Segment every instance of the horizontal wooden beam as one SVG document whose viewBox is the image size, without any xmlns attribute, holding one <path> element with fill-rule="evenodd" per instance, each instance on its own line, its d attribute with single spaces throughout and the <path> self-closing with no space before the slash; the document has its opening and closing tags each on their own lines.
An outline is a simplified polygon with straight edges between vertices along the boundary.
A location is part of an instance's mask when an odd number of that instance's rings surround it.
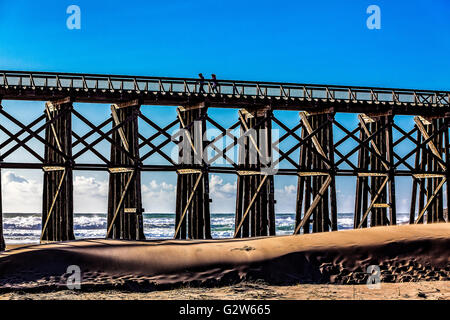
<svg viewBox="0 0 450 320">
<path fill-rule="evenodd" d="M 365 172 L 361 173 L 357 173 L 358 177 L 369 177 L 374 176 L 387 177 L 388 175 L 387 173 L 383 173 L 369 172 Z"/>
<path fill-rule="evenodd" d="M 446 176 L 443 174 L 429 174 L 425 173 L 423 174 L 413 174 L 412 176 L 415 178 L 442 178 Z"/>
<path fill-rule="evenodd" d="M 237 174 L 241 176 L 254 175 L 259 175 L 263 174 L 259 171 L 242 170 L 239 170 L 235 172 L 237 173 Z"/>
<path fill-rule="evenodd" d="M 182 105 L 178 107 L 181 112 L 183 112 L 191 110 L 206 108 L 208 105 L 205 101 L 202 102 L 191 104 Z"/>
<path fill-rule="evenodd" d="M 330 174 L 326 172 L 298 172 L 297 175 L 300 176 L 327 176 Z"/>
<path fill-rule="evenodd" d="M 58 109 L 60 105 L 65 104 L 72 103 L 72 98 L 70 97 L 66 97 L 64 98 L 57 99 L 55 100 L 51 100 L 46 102 L 46 106 L 48 107 L 50 111 L 54 111 Z"/>
<path fill-rule="evenodd" d="M 335 108 L 333 107 L 327 107 L 320 110 L 313 110 L 308 112 L 308 117 L 309 115 L 313 115 L 330 114 L 335 113 Z"/>
<path fill-rule="evenodd" d="M 0 86 L 0 93 L 4 100 L 17 100 L 44 101 L 56 98 L 63 98 L 70 94 L 74 102 L 107 104 L 123 102 L 124 96 L 133 99 L 140 99 L 143 105 L 150 106 L 161 106 L 168 107 L 184 105 L 193 99 L 203 100 L 209 102 L 209 108 L 229 108 L 234 109 L 238 106 L 248 108 L 252 110 L 264 109 L 270 103 L 272 110 L 308 111 L 313 112 L 325 107 L 333 106 L 336 113 L 366 113 L 378 111 L 382 113 L 393 108 L 387 102 L 374 103 L 362 100 L 348 103 L 341 99 L 315 99 L 314 102 L 302 97 L 286 97 L 280 98 L 269 96 L 244 96 L 217 94 L 213 96 L 209 95 L 203 98 L 197 98 L 188 93 L 168 94 L 164 95 L 159 92 L 124 90 L 116 90 L 112 92 L 108 90 L 99 90 L 91 88 L 84 90 L 66 88 L 62 90 L 41 89 L 37 90 L 15 86 L 4 87 Z M 450 105 L 433 105 L 429 103 L 423 104 L 409 102 L 395 107 L 395 115 L 420 115 L 430 118 L 445 118 L 450 111 Z"/>
<path fill-rule="evenodd" d="M 361 114 L 360 115 L 361 119 L 365 122 L 363 123 L 372 123 L 377 121 L 375 120 L 371 117 L 364 113 L 363 113 Z"/>
<path fill-rule="evenodd" d="M 193 174 L 200 173 L 203 171 L 199 169 L 178 169 L 177 172 L 179 174 Z"/>
<path fill-rule="evenodd" d="M 377 112 L 370 112 L 370 111 L 366 113 L 367 116 L 371 118 L 371 119 L 376 121 L 376 118 L 385 117 L 385 116 L 389 116 L 393 115 L 393 111 L 392 109 L 388 109 L 386 110 L 385 110 Z"/>
<path fill-rule="evenodd" d="M 431 121 L 436 119 L 449 118 L 450 118 L 450 112 L 446 112 L 441 116 L 436 116 L 430 115 L 432 116 L 420 116 L 423 122 L 427 121 L 427 124 L 431 124 Z"/>
<path fill-rule="evenodd" d="M 62 171 L 66 169 L 65 167 L 61 166 L 44 166 L 42 167 L 43 171 L 47 172 L 54 171 Z"/>
<path fill-rule="evenodd" d="M 124 102 L 120 102 L 120 103 L 113 104 L 114 108 L 118 109 L 130 107 L 135 106 L 139 106 L 141 104 L 139 100 L 140 99 L 135 99 L 128 101 Z"/>
<path fill-rule="evenodd" d="M 390 206 L 390 204 L 384 203 L 375 203 L 374 205 L 373 203 L 373 208 L 389 208 Z"/>
<path fill-rule="evenodd" d="M 117 173 L 121 173 L 132 172 L 136 169 L 132 168 L 122 167 L 110 167 L 112 168 L 108 168 L 108 170 L 109 172 L 114 174 Z"/>
</svg>

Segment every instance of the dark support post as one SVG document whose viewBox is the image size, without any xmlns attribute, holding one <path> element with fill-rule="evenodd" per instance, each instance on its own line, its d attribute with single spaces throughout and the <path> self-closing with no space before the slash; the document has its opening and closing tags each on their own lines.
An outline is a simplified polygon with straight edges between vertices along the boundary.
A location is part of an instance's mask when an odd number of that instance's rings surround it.
<svg viewBox="0 0 450 320">
<path fill-rule="evenodd" d="M 45 141 L 49 144 L 45 146 L 45 160 L 43 169 L 44 173 L 43 184 L 43 203 L 42 226 L 41 241 L 64 241 L 74 239 L 73 226 L 73 178 L 72 171 L 73 167 L 72 154 L 72 142 L 71 119 L 72 103 L 69 97 L 61 100 L 47 102 L 45 108 L 45 112 L 48 122 L 53 122 L 45 129 Z"/>
<path fill-rule="evenodd" d="M 1 166 L 0 169 L 0 251 L 4 251 L 5 249 L 5 243 L 3 233 L 3 219 L 2 200 L 2 193 L 1 174 Z M 0 97 L 0 106 L 1 104 L 2 99 Z"/>
<path fill-rule="evenodd" d="M 446 187 L 446 215 L 445 213 L 444 217 L 446 220 L 446 222 L 450 222 L 449 206 L 450 202 L 450 183 L 449 185 L 450 177 L 450 143 L 449 134 L 450 118 L 445 118 L 444 121 L 444 139 L 443 146 L 445 151 L 446 169 L 446 180 L 447 178 Z"/>
<path fill-rule="evenodd" d="M 355 198 L 354 221 L 353 228 L 356 229 L 360 225 L 361 217 L 361 212 L 365 211 L 367 207 L 367 203 L 363 203 L 362 195 L 367 193 L 363 192 L 367 183 L 366 177 L 358 177 L 356 181 L 356 193 Z M 359 170 L 366 170 L 366 149 L 362 147 L 361 148 L 358 153 L 358 163 L 357 163 Z M 362 141 L 364 136 L 364 131 L 363 131 L 361 123 L 358 124 L 359 134 L 359 140 Z M 367 222 L 365 221 L 362 226 L 367 228 Z"/>
<path fill-rule="evenodd" d="M 358 163 L 358 173 L 356 185 L 354 228 L 358 228 L 370 226 L 395 225 L 396 221 L 394 156 L 393 149 L 394 145 L 392 133 L 393 116 L 389 114 L 372 116 L 364 114 L 359 114 L 360 144 Z M 368 140 L 370 149 L 361 143 Z M 387 209 L 389 209 L 389 219 L 387 213 Z"/>
<path fill-rule="evenodd" d="M 296 213 L 296 226 L 293 234 L 298 234 L 302 228 L 303 233 L 333 231 L 337 230 L 337 213 L 334 156 L 333 131 L 334 111 L 330 109 L 326 111 L 313 114 L 309 114 L 305 112 L 300 113 L 302 128 L 302 139 L 306 140 L 304 144 L 300 147 L 300 160 L 299 158 L 300 170 L 298 173 L 298 183 Z"/>
<path fill-rule="evenodd" d="M 112 128 L 117 127 L 119 128 L 113 131 L 112 138 L 116 145 L 122 148 L 118 148 L 113 144 L 111 144 L 110 166 L 109 170 L 110 174 L 109 180 L 107 238 L 116 239 L 141 240 L 145 239 L 143 224 L 143 213 L 141 193 L 141 165 L 139 157 L 138 122 L 140 104 L 138 100 L 134 100 L 128 102 L 117 104 L 111 106 L 111 113 L 113 120 Z"/>
<path fill-rule="evenodd" d="M 238 111 L 241 124 L 241 140 L 239 144 L 239 158 L 237 184 L 235 232 L 234 236 L 238 238 L 275 235 L 274 183 L 273 176 L 274 173 L 271 167 L 272 161 L 271 111 L 269 107 L 265 109 L 257 111 L 243 109 Z"/>
<path fill-rule="evenodd" d="M 448 156 L 448 120 L 443 118 L 427 119 L 417 115 L 414 119 L 418 133 L 417 136 L 416 167 L 420 168 L 421 174 L 413 174 L 413 191 L 412 198 L 415 200 L 411 202 L 410 223 L 426 223 L 444 222 L 443 184 L 447 182 L 449 177 L 448 170 L 449 161 Z M 417 191 L 419 195 L 418 211 L 415 204 Z M 449 191 L 447 183 L 447 196 Z"/>
<path fill-rule="evenodd" d="M 410 209 L 410 218 L 409 220 L 410 224 L 414 224 L 415 220 L 416 205 L 417 199 L 417 189 L 418 187 L 422 188 L 422 183 L 421 179 L 418 179 L 413 177 L 412 188 L 412 193 Z M 421 165 L 420 160 L 421 149 L 420 148 L 416 151 L 415 156 L 415 163 L 414 168 L 421 169 Z M 417 130 L 417 138 L 416 142 L 419 143 L 420 139 L 421 139 L 421 135 L 419 130 Z M 421 198 L 422 192 L 419 198 L 419 205 L 420 207 L 422 201 Z M 417 124 L 415 127 L 417 128 Z"/>
<path fill-rule="evenodd" d="M 2 199 L 1 176 L 1 168 L 0 171 L 0 251 L 4 251 L 5 249 L 5 243 L 3 233 L 3 218 L 2 203 Z"/>
<path fill-rule="evenodd" d="M 337 210 L 336 187 L 336 172 L 334 154 L 335 153 L 334 146 L 333 129 L 334 113 L 328 113 L 327 116 L 329 122 L 327 128 L 328 132 L 327 138 L 324 143 L 328 142 L 328 146 L 327 151 L 329 155 L 329 158 L 331 166 L 330 174 L 332 179 L 330 186 L 330 202 L 331 224 L 331 231 L 338 231 Z"/>
<path fill-rule="evenodd" d="M 180 126 L 181 138 L 179 146 L 179 168 L 177 172 L 176 216 L 174 239 L 211 239 L 210 216 L 210 210 L 209 185 L 208 166 L 204 160 L 203 153 L 205 141 L 203 140 L 206 130 L 207 107 L 204 102 L 199 104 L 180 107 L 177 110 Z"/>
<path fill-rule="evenodd" d="M 388 185 L 389 195 L 388 199 L 389 203 L 389 220 L 391 225 L 397 225 L 396 208 L 395 185 L 394 155 L 394 146 L 392 125 L 393 123 L 393 116 L 388 116 L 390 117 L 386 117 L 385 121 L 387 121 L 385 131 L 385 143 L 386 157 L 389 163 L 389 180 Z"/>
</svg>

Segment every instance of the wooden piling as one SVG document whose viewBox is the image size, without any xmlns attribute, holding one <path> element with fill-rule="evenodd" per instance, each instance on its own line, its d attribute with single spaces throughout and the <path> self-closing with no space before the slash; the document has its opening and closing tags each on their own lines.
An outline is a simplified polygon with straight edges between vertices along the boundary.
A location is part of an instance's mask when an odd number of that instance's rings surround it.
<svg viewBox="0 0 450 320">
<path fill-rule="evenodd" d="M 294 234 L 298 234 L 302 228 L 304 233 L 317 232 L 323 232 L 333 230 L 337 230 L 337 214 L 334 159 L 333 126 L 334 113 L 331 109 L 331 112 L 314 114 L 313 115 L 302 112 L 300 114 L 302 126 L 301 129 L 301 136 L 305 141 L 300 148 L 298 180 L 297 200 L 296 211 L 296 223 Z"/>
<path fill-rule="evenodd" d="M 271 166 L 272 161 L 271 110 L 268 108 L 260 111 L 255 111 L 243 109 L 239 110 L 239 117 L 241 124 L 241 140 L 239 146 L 239 156 L 237 184 L 235 231 L 234 237 L 241 238 L 259 236 L 275 235 L 275 208 L 273 172 Z"/>
<path fill-rule="evenodd" d="M 0 251 L 4 251 L 6 247 L 5 244 L 3 232 L 3 219 L 2 200 L 2 193 L 1 174 L 1 167 L 0 170 Z M 1 104 L 2 99 L 0 97 L 0 106 Z M 2 161 L 1 159 L 0 162 Z"/>
<path fill-rule="evenodd" d="M 446 177 L 447 181 L 446 188 L 446 215 L 443 211 L 443 220 L 446 220 L 446 222 L 450 222 L 450 216 L 449 212 L 448 212 L 450 208 L 449 203 L 450 205 L 450 187 L 449 183 L 450 179 L 450 142 L 449 135 L 450 119 L 445 117 L 443 125 L 444 135 L 443 146 L 445 155 L 446 167 Z"/>
<path fill-rule="evenodd" d="M 4 251 L 6 247 L 5 244 L 3 232 L 3 220 L 2 201 L 2 193 L 1 174 L 1 169 L 0 172 L 0 251 Z"/>
<path fill-rule="evenodd" d="M 141 240 L 145 239 L 143 224 L 143 213 L 141 193 L 141 164 L 139 158 L 138 119 L 140 109 L 140 105 L 139 101 L 135 100 L 126 103 L 111 105 L 111 114 L 113 119 L 112 128 L 118 127 L 118 129 L 113 131 L 112 138 L 115 143 L 111 145 L 108 203 L 107 232 L 107 238 L 114 239 Z"/>
<path fill-rule="evenodd" d="M 448 182 L 449 175 L 448 170 L 450 161 L 448 148 L 449 146 L 448 119 L 444 118 L 426 119 L 419 116 L 414 117 L 417 134 L 415 162 L 416 166 L 420 168 L 421 174 L 413 174 L 413 181 L 412 198 L 410 212 L 410 223 L 427 223 L 444 222 L 443 184 Z M 418 194 L 418 206 L 416 211 L 416 206 L 417 192 Z M 447 197 L 450 192 L 447 183 Z M 448 197 L 446 206 L 448 207 Z"/>
<path fill-rule="evenodd" d="M 3 232 L 3 219 L 2 200 L 2 193 L 1 174 L 1 167 L 0 170 L 0 251 L 4 251 L 6 247 L 5 244 Z M 0 98 L 0 106 L 2 100 Z M 1 159 L 0 162 L 2 161 Z"/>
<path fill-rule="evenodd" d="M 177 172 L 176 213 L 174 239 L 211 239 L 210 216 L 210 209 L 209 186 L 208 167 L 203 158 L 204 142 L 204 136 L 206 132 L 206 124 L 207 106 L 203 103 L 195 105 L 189 105 L 177 108 L 177 112 L 180 124 L 181 136 L 179 147 L 179 168 Z"/>
<path fill-rule="evenodd" d="M 370 226 L 396 225 L 395 182 L 393 140 L 392 129 L 393 115 L 382 115 L 372 116 L 361 113 L 358 117 L 359 121 L 360 143 L 358 158 L 358 172 L 356 184 L 355 210 L 354 219 L 354 227 L 358 228 Z M 389 209 L 389 219 L 387 214 Z"/>
<path fill-rule="evenodd" d="M 64 241 L 74 239 L 73 226 L 73 178 L 72 171 L 73 167 L 72 154 L 72 149 L 71 112 L 73 107 L 70 98 L 47 102 L 45 106 L 45 113 L 47 121 L 51 124 L 45 128 L 45 160 L 43 168 L 44 173 L 43 184 L 43 205 L 41 241 Z"/>
</svg>

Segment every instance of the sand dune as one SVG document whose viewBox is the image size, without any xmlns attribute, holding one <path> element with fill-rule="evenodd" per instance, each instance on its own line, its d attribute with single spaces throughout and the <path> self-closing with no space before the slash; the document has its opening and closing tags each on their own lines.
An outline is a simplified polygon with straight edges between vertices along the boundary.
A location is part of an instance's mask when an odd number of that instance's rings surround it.
<svg viewBox="0 0 450 320">
<path fill-rule="evenodd" d="M 271 284 L 322 283 L 354 284 L 365 283 L 368 276 L 366 270 L 369 265 L 380 266 L 383 282 L 403 282 L 425 280 L 450 280 L 450 224 L 441 224 L 394 226 L 305 235 L 242 239 L 185 241 L 175 240 L 153 241 L 84 240 L 32 246 L 9 250 L 0 255 L 0 290 L 29 289 L 66 289 L 67 269 L 68 265 L 78 265 L 82 272 L 82 288 L 89 289 L 122 288 L 135 289 L 168 288 L 184 284 L 195 285 L 219 285 L 259 279 Z"/>
</svg>

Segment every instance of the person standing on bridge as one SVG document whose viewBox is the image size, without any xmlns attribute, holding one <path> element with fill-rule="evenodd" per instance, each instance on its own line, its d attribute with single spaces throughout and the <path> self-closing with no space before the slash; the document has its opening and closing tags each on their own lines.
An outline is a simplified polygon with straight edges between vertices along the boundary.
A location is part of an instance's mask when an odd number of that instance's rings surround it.
<svg viewBox="0 0 450 320">
<path fill-rule="evenodd" d="M 199 79 L 200 77 L 199 84 L 199 88 L 198 93 L 205 93 L 204 88 L 204 80 L 205 80 L 203 75 L 201 74 L 203 73 L 199 73 Z"/>
<path fill-rule="evenodd" d="M 211 74 L 212 82 L 211 89 L 212 87 L 212 92 L 215 92 L 219 94 L 219 85 L 215 74 Z"/>
</svg>

